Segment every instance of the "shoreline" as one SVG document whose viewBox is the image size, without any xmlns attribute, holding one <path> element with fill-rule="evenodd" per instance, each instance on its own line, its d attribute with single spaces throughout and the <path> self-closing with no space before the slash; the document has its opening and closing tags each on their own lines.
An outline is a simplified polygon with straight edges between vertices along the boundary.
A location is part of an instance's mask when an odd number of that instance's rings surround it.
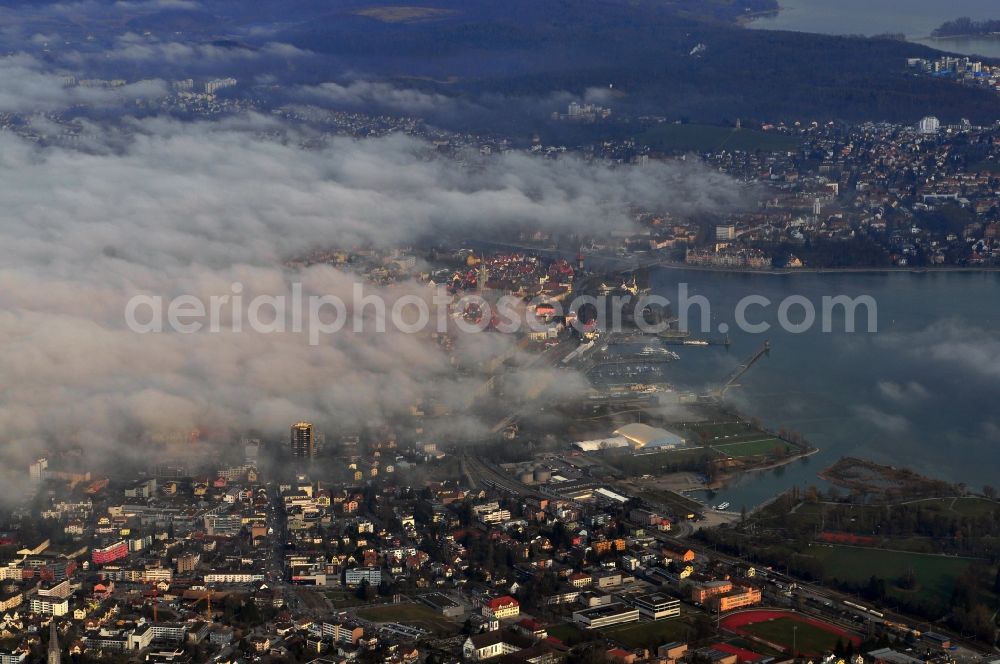
<svg viewBox="0 0 1000 664">
<path fill-rule="evenodd" d="M 756 466 L 742 470 L 736 475 L 731 478 L 731 481 L 737 481 L 748 475 L 772 470 L 786 466 L 819 453 L 821 449 L 817 447 L 810 445 L 808 450 L 784 458 L 765 465 Z M 703 489 L 715 491 L 724 490 L 732 482 L 726 481 L 715 487 L 706 485 Z M 761 505 L 765 504 L 772 501 L 783 492 L 780 492 L 764 501 Z M 757 510 L 759 506 L 755 506 L 747 511 Z M 820 477 L 819 472 L 816 477 Z"/>
<path fill-rule="evenodd" d="M 590 253 L 584 255 L 585 261 L 590 259 L 604 263 L 611 262 L 617 263 L 622 267 L 618 272 L 625 273 L 656 268 L 721 273 L 773 275 L 778 276 L 790 274 L 871 274 L 896 273 L 919 274 L 944 273 L 1000 273 L 1000 265 L 966 266 L 905 267 L 891 266 L 823 267 L 779 268 L 748 268 L 717 266 L 694 265 L 667 259 L 653 261 L 649 264 L 628 264 L 640 260 L 643 254 L 627 256 L 612 254 Z M 509 250 L 554 255 L 569 259 L 576 257 L 576 252 L 556 247 L 533 246 L 525 244 L 490 240 L 466 240 L 467 243 L 503 248 Z M 591 271 L 612 273 L 610 269 Z"/>
<path fill-rule="evenodd" d="M 779 15 L 784 8 L 779 5 L 777 8 L 773 9 L 750 12 L 741 15 L 735 19 L 736 24 L 742 27 L 749 29 L 750 24 L 761 18 L 773 17 Z"/>
<path fill-rule="evenodd" d="M 820 452 L 820 448 L 803 439 L 798 445 L 803 449 L 799 453 L 761 466 L 745 469 L 732 478 L 731 482 L 736 482 L 745 477 L 751 477 L 755 474 L 788 466 L 797 461 L 808 458 Z M 786 490 L 779 490 L 757 504 L 746 508 L 749 515 L 770 504 L 784 494 Z M 729 407 L 724 404 L 720 404 L 724 409 L 740 419 L 749 419 L 747 415 L 741 410 Z M 765 430 L 779 438 L 781 437 L 765 426 Z M 720 488 L 724 490 L 730 483 L 725 481 Z M 714 488 L 706 486 L 715 492 Z M 815 477 L 819 477 L 818 471 Z"/>
<path fill-rule="evenodd" d="M 944 35 L 929 35 L 921 37 L 912 37 L 908 40 L 925 40 L 944 41 L 954 39 L 1000 39 L 1000 33 L 996 32 L 992 32 L 988 33 L 976 33 L 966 34 Z"/>
<path fill-rule="evenodd" d="M 676 492 L 690 500 L 694 500 L 685 494 L 692 491 L 711 491 L 717 493 L 724 491 L 730 484 L 750 475 L 783 467 L 814 455 L 820 452 L 820 448 L 811 446 L 809 450 L 766 465 L 745 469 L 727 481 L 714 485 L 705 484 L 699 487 Z M 780 490 L 753 506 L 747 506 L 747 516 L 751 515 L 765 508 L 786 493 L 788 490 Z M 718 514 L 739 515 L 739 512 L 723 511 Z M 715 511 L 709 505 L 705 504 L 706 511 Z"/>
<path fill-rule="evenodd" d="M 653 264 L 643 269 L 650 269 L 656 267 L 668 269 L 678 269 L 721 273 L 773 275 L 777 276 L 791 274 L 860 274 L 869 273 L 873 274 L 890 273 L 924 274 L 935 273 L 993 273 L 1000 272 L 1000 266 L 979 266 L 975 267 L 953 266 L 925 267 L 856 267 L 834 268 L 811 267 L 793 268 L 769 268 L 765 269 L 724 267 L 694 265 L 672 261 Z"/>
<path fill-rule="evenodd" d="M 784 467 L 812 456 L 820 452 L 821 448 L 811 444 L 807 440 L 800 443 L 795 443 L 785 440 L 785 442 L 795 445 L 800 446 L 800 452 L 766 464 L 743 469 L 725 480 L 712 483 L 702 483 L 700 486 L 676 492 L 687 497 L 686 493 L 690 491 L 712 491 L 717 493 L 726 489 L 729 485 L 755 473 L 759 473 Z M 751 514 L 769 504 L 782 495 L 785 491 L 779 491 L 756 505 L 747 507 L 747 513 Z M 741 411 L 720 405 L 724 412 L 728 412 L 739 419 L 747 421 L 751 418 Z M 766 432 L 778 437 L 777 434 L 765 428 Z M 705 508 L 712 509 L 707 504 Z"/>
<path fill-rule="evenodd" d="M 1000 39 L 1000 31 L 959 34 L 936 35 L 932 33 L 927 35 L 906 35 L 906 41 L 915 42 L 922 40 L 974 39 Z M 734 22 L 741 27 L 748 28 L 756 19 L 771 17 L 775 17 L 788 10 L 778 1 L 776 8 L 766 9 L 745 13 L 735 18 Z M 791 31 L 787 28 L 767 28 L 765 29 Z"/>
</svg>

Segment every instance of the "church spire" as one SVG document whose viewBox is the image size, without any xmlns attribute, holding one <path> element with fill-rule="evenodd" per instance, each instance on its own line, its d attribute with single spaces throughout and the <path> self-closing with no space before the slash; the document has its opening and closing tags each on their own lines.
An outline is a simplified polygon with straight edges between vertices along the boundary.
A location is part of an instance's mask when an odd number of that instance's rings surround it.
<svg viewBox="0 0 1000 664">
<path fill-rule="evenodd" d="M 61 650 L 59 645 L 58 632 L 55 618 L 53 615 L 50 625 L 50 634 L 47 659 L 47 664 L 61 664 Z"/>
<path fill-rule="evenodd" d="M 488 287 L 486 285 L 489 278 L 489 272 L 486 263 L 486 258 L 485 254 L 482 254 L 477 277 L 477 286 L 478 290 L 483 291 Z"/>
</svg>

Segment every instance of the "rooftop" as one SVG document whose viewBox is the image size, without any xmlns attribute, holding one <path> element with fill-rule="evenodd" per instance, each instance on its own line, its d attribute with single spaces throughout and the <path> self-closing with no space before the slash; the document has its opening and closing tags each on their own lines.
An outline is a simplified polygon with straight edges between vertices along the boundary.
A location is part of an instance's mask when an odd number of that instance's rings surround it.
<svg viewBox="0 0 1000 664">
<path fill-rule="evenodd" d="M 636 448 L 670 446 L 685 446 L 685 440 L 679 436 L 661 428 L 639 423 L 632 423 L 615 430 L 614 434 L 628 439 Z"/>
</svg>

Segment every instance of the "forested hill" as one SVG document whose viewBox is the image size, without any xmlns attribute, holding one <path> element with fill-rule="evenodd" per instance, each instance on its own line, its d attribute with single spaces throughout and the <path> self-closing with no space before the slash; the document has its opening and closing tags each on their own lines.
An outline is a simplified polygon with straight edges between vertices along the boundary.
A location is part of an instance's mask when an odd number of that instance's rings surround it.
<svg viewBox="0 0 1000 664">
<path fill-rule="evenodd" d="M 615 108 L 708 122 L 732 120 L 816 119 L 914 121 L 929 113 L 949 122 L 964 117 L 983 123 L 998 120 L 998 99 L 994 93 L 914 75 L 906 70 L 906 58 L 934 56 L 933 49 L 890 39 L 870 39 L 744 29 L 731 19 L 736 12 L 719 10 L 719 2 L 711 16 L 693 17 L 690 2 L 627 2 L 616 0 L 434 0 L 419 3 L 421 12 L 407 12 L 397 2 L 389 8 L 370 2 L 345 3 L 312 21 L 288 27 L 279 38 L 328 55 L 364 76 L 400 80 L 445 94 L 475 98 L 490 94 L 513 98 L 540 97 L 562 90 L 581 95 L 586 88 L 615 86 Z"/>
</svg>

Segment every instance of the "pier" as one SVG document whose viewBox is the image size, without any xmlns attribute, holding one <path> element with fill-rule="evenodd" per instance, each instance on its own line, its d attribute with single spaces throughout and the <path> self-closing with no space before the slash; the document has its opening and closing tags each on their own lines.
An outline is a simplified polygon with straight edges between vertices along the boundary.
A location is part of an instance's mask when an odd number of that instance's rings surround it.
<svg viewBox="0 0 1000 664">
<path fill-rule="evenodd" d="M 691 337 L 689 332 L 673 329 L 669 329 L 654 334 L 639 332 L 610 334 L 606 341 L 606 345 L 611 346 L 658 342 L 663 345 L 669 345 L 693 347 L 716 346 L 731 346 L 730 336 L 701 338 Z"/>
<path fill-rule="evenodd" d="M 761 347 L 751 356 L 737 367 L 734 371 L 720 387 L 711 396 L 721 399 L 729 388 L 736 384 L 749 369 L 764 356 L 768 354 L 771 348 L 769 341 L 765 341 Z"/>
</svg>

